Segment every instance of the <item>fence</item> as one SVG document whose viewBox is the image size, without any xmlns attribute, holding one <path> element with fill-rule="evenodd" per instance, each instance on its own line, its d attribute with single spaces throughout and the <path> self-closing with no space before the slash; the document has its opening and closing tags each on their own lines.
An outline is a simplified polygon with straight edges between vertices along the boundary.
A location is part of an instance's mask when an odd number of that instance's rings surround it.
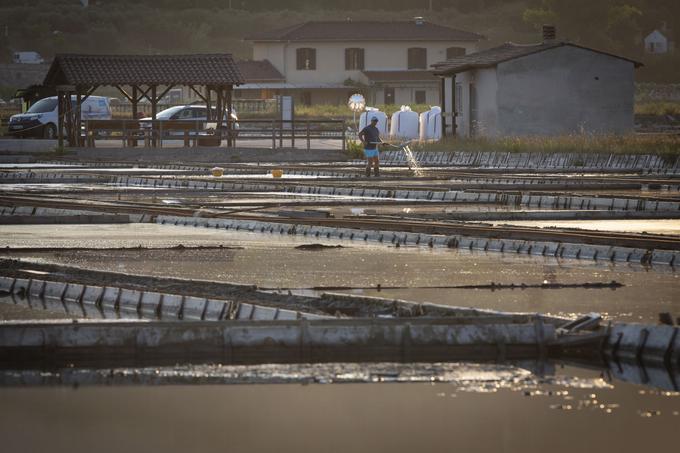
<svg viewBox="0 0 680 453">
<path fill-rule="evenodd" d="M 278 107 L 278 103 L 276 99 L 236 99 L 232 101 L 234 110 L 240 115 L 253 113 L 257 114 L 268 113 L 273 114 L 277 112 Z M 132 105 L 128 103 L 111 105 L 112 114 L 114 118 L 126 119 L 132 117 Z M 147 103 L 139 103 L 137 106 L 138 111 L 145 116 L 151 116 L 151 105 Z M 157 105 L 157 111 L 161 111 L 177 105 L 185 105 L 187 104 L 170 103 Z"/>
<path fill-rule="evenodd" d="M 236 146 L 236 141 L 259 140 L 271 140 L 271 149 L 280 148 L 289 142 L 291 147 L 296 147 L 296 141 L 305 143 L 306 149 L 311 149 L 311 140 L 340 140 L 343 152 L 346 148 L 347 130 L 345 120 L 326 120 L 322 119 L 285 121 L 277 119 L 249 119 L 225 123 L 223 128 L 217 129 L 217 124 L 203 121 L 123 120 L 95 120 L 85 121 L 85 139 L 88 146 L 94 147 L 97 140 L 104 138 L 110 140 L 121 139 L 123 147 L 144 145 L 148 147 L 155 146 L 162 147 L 164 141 L 176 141 L 181 140 L 184 147 L 211 146 L 220 146 L 223 140 L 227 140 L 227 146 Z"/>
</svg>

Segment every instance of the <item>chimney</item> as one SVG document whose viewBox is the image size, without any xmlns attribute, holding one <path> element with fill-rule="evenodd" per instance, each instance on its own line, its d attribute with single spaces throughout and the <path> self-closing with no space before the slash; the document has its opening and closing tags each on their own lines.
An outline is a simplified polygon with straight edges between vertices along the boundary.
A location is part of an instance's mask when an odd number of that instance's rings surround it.
<svg viewBox="0 0 680 453">
<path fill-rule="evenodd" d="M 421 16 L 417 16 L 413 18 L 416 25 L 421 26 L 423 25 L 425 21 L 423 17 Z"/>
<path fill-rule="evenodd" d="M 553 25 L 543 25 L 542 27 L 543 41 L 544 43 L 548 43 L 553 42 L 556 40 L 556 27 Z"/>
</svg>

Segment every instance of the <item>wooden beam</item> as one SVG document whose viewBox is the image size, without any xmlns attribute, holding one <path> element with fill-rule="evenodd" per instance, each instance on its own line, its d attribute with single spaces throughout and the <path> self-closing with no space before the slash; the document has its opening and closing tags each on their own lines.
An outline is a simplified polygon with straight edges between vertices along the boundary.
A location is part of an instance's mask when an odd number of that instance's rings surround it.
<svg viewBox="0 0 680 453">
<path fill-rule="evenodd" d="M 207 102 L 207 100 L 201 92 L 196 89 L 193 85 L 189 85 L 189 88 L 200 98 L 205 102 Z"/>
<path fill-rule="evenodd" d="M 170 85 L 166 87 L 166 88 L 158 97 L 159 100 L 163 98 L 173 87 L 174 89 L 174 85 Z"/>
<path fill-rule="evenodd" d="M 152 99 L 151 98 L 148 94 L 151 89 L 152 91 L 152 86 L 148 86 L 146 90 L 142 91 L 141 87 L 139 87 L 139 89 L 141 92 L 141 94 L 137 100 L 138 100 L 138 102 L 145 98 L 151 102 Z"/>
<path fill-rule="evenodd" d="M 133 101 L 133 97 L 134 95 L 136 99 L 136 93 L 135 88 L 137 87 L 133 87 L 133 95 L 128 94 L 122 87 L 118 85 L 114 85 L 114 87 L 118 89 L 128 101 L 132 103 Z"/>
</svg>

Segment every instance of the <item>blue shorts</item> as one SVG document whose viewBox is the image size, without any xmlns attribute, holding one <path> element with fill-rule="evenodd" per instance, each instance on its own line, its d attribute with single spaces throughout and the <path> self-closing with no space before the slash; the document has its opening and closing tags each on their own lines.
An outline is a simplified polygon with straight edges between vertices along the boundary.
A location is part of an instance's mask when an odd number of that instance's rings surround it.
<svg viewBox="0 0 680 453">
<path fill-rule="evenodd" d="M 365 149 L 363 150 L 365 158 L 376 158 L 379 156 L 379 152 L 378 149 Z"/>
</svg>

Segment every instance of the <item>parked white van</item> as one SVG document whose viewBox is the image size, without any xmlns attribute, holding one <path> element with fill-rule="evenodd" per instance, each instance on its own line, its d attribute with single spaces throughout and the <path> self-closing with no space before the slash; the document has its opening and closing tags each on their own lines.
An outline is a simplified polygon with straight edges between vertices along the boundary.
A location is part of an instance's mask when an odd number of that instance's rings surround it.
<svg viewBox="0 0 680 453">
<path fill-rule="evenodd" d="M 17 137 L 26 137 L 30 136 L 51 139 L 56 138 L 57 134 L 58 115 L 57 110 L 58 98 L 55 96 L 42 99 L 35 103 L 24 113 L 11 116 L 8 127 L 10 134 Z M 107 120 L 112 118 L 112 113 L 110 105 L 109 98 L 100 96 L 89 96 L 83 103 L 81 109 L 81 116 L 82 120 L 99 119 Z M 72 95 L 71 102 L 75 107 L 76 97 Z"/>
</svg>

